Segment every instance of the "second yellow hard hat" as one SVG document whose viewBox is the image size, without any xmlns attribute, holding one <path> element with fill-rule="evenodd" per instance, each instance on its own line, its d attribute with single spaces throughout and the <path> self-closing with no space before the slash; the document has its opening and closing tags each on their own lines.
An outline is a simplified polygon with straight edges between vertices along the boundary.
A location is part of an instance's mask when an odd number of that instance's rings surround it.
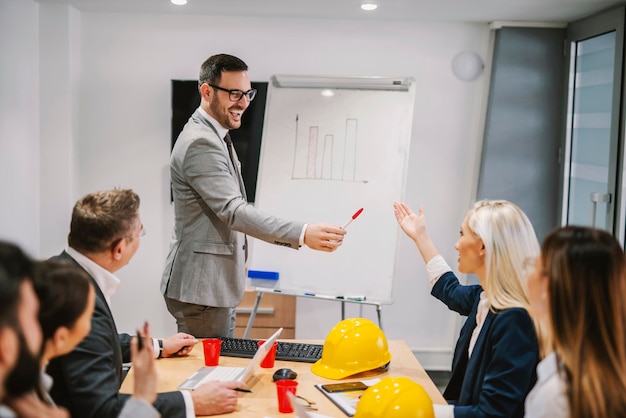
<svg viewBox="0 0 626 418">
<path fill-rule="evenodd" d="M 377 383 L 369 388 L 362 394 L 357 406 L 354 418 L 434 418 L 434 413 L 432 401 L 422 386 L 405 377 L 395 378 L 388 377 L 382 379 Z"/>
</svg>

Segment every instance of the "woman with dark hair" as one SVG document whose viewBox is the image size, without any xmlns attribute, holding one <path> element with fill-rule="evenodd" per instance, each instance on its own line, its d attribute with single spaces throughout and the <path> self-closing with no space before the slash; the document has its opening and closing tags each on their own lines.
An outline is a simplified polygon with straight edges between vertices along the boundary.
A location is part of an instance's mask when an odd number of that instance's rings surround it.
<svg viewBox="0 0 626 418">
<path fill-rule="evenodd" d="M 40 301 L 39 320 L 43 332 L 42 363 L 44 367 L 50 359 L 69 353 L 87 334 L 91 327 L 91 317 L 93 312 L 95 300 L 95 293 L 89 278 L 84 272 L 65 262 L 47 260 L 37 264 L 34 280 L 35 290 Z"/>
<path fill-rule="evenodd" d="M 7 403 L 19 417 L 39 417 L 44 411 L 49 414 L 49 407 L 55 404 L 48 392 L 53 383 L 51 378 L 43 371 L 50 359 L 70 353 L 90 331 L 95 302 L 95 290 L 88 275 L 82 270 L 69 263 L 62 261 L 48 260 L 37 263 L 33 279 L 35 291 L 38 297 L 40 306 L 38 317 L 42 329 L 43 339 L 41 350 L 41 364 L 42 370 L 41 381 L 36 393 L 28 394 Z M 135 392 L 120 413 L 119 417 L 159 417 L 158 412 L 150 405 L 156 398 L 154 359 L 152 344 L 144 344 L 145 348 L 139 351 L 136 338 L 131 343 L 131 352 L 135 369 Z M 141 338 L 149 338 L 149 330 L 146 323 Z"/>
<path fill-rule="evenodd" d="M 526 399 L 526 417 L 533 418 L 541 417 L 552 418 L 626 417 L 626 304 L 624 300 L 626 293 L 626 267 L 623 249 L 613 236 L 604 231 L 585 227 L 568 226 L 554 230 L 544 240 L 540 255 L 534 262 L 534 268 L 528 279 L 532 315 L 549 331 L 551 352 L 537 366 L 538 381 Z"/>
</svg>

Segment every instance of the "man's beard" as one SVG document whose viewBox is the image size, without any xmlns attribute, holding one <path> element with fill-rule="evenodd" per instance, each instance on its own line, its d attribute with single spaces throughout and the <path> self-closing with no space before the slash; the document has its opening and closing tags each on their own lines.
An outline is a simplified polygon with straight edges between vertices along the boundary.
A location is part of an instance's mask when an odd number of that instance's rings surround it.
<svg viewBox="0 0 626 418">
<path fill-rule="evenodd" d="M 19 357 L 14 367 L 7 377 L 5 385 L 7 396 L 15 398 L 35 389 L 40 379 L 40 369 L 39 358 L 30 351 L 22 332 L 18 331 L 20 344 Z"/>
</svg>

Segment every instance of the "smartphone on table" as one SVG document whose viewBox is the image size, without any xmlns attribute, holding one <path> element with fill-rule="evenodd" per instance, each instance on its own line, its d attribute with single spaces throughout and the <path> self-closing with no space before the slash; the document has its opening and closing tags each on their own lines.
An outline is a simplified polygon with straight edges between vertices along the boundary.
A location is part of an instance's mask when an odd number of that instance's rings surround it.
<svg viewBox="0 0 626 418">
<path fill-rule="evenodd" d="M 353 382 L 345 382 L 333 384 L 327 384 L 321 385 L 322 389 L 330 393 L 343 392 L 366 390 L 369 387 L 362 382 L 358 381 Z"/>
</svg>

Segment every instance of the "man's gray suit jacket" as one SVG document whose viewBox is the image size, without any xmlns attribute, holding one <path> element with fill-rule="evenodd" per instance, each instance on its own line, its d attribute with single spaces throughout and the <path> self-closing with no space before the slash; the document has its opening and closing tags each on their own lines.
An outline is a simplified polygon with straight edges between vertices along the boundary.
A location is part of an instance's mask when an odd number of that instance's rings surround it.
<svg viewBox="0 0 626 418">
<path fill-rule="evenodd" d="M 244 234 L 275 244 L 297 249 L 304 223 L 287 221 L 262 213 L 247 202 L 240 167 L 235 168 L 231 162 L 225 142 L 202 113 L 197 109 L 190 118 L 178 138 L 171 155 L 170 170 L 175 212 L 174 232 L 161 283 L 161 292 L 167 297 L 182 302 L 215 307 L 235 307 L 241 301 L 245 287 Z"/>
</svg>

